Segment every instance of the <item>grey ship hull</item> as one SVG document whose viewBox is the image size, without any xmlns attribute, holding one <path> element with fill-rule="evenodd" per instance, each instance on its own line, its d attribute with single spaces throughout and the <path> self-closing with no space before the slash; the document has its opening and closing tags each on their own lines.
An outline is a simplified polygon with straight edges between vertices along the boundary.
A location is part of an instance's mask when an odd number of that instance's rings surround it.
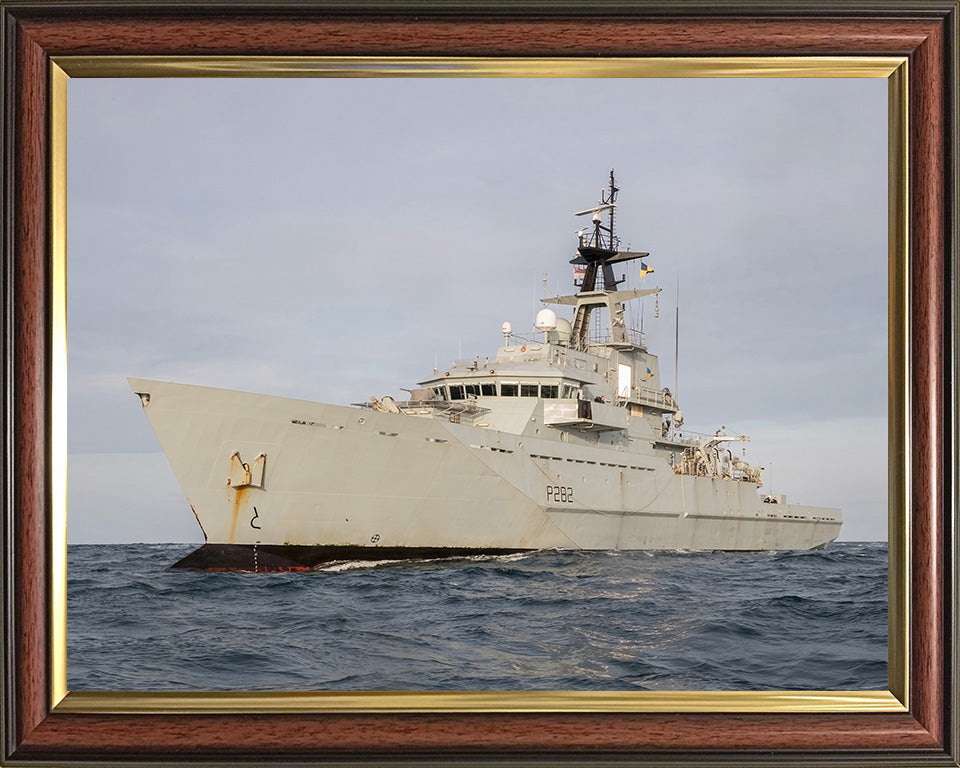
<svg viewBox="0 0 960 768">
<path fill-rule="evenodd" d="M 177 565 L 207 569 L 296 570 L 339 559 L 385 560 L 406 557 L 437 557 L 547 549 L 604 550 L 792 550 L 822 547 L 837 536 L 841 523 L 839 510 L 762 502 L 756 483 L 720 478 L 675 474 L 665 451 L 649 443 L 629 452 L 597 435 L 595 441 L 563 442 L 547 422 L 551 401 L 516 397 L 511 418 L 524 429 L 507 431 L 452 421 L 195 386 L 130 379 L 204 534 L 206 544 Z"/>
</svg>

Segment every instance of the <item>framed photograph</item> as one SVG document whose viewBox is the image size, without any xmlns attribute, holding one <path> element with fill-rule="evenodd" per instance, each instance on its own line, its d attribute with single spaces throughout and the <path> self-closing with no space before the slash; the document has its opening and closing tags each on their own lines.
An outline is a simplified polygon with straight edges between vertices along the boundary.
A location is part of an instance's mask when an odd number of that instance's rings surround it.
<svg viewBox="0 0 960 768">
<path fill-rule="evenodd" d="M 929 3 L 921 14 L 892 6 L 881 16 L 860 4 L 726 7 L 718 13 L 660 5 L 598 7 L 586 18 L 563 7 L 306 6 L 291 8 L 155 5 L 100 6 L 2 3 L 4 34 L 5 345 L 6 462 L 4 608 L 5 702 L 3 759 L 25 764 L 61 761 L 257 762 L 267 758 L 310 763 L 513 762 L 678 764 L 857 762 L 887 764 L 918 757 L 957 765 L 955 424 L 956 188 L 956 3 Z M 125 112 L 108 101 L 151 89 L 156 118 L 168 121 L 166 135 L 189 116 L 173 116 L 160 96 L 184 76 L 200 88 L 218 83 L 289 83 L 291 94 L 336 77 L 345 94 L 318 91 L 355 137 L 365 129 L 348 111 L 361 84 L 370 124 L 386 110 L 376 91 L 388 92 L 395 115 L 411 105 L 420 113 L 485 105 L 502 119 L 478 122 L 472 138 L 502 145 L 499 159 L 475 153 L 489 175 L 483 191 L 497 193 L 511 159 L 505 108 L 539 102 L 542 120 L 566 97 L 581 116 L 593 90 L 636 97 L 630 82 L 655 78 L 730 87 L 733 78 L 831 78 L 837 87 L 863 77 L 885 85 L 887 112 L 886 412 L 889 519 L 888 690 L 768 691 L 446 690 L 266 690 L 231 692 L 69 690 L 66 658 L 67 420 L 67 149 L 85 130 L 82 111 L 67 121 L 67 82 L 106 77 L 122 87 L 86 105 L 122 121 Z M 367 269 L 355 263 L 325 265 L 315 273 L 321 322 L 345 308 L 330 297 L 330 287 L 398 284 L 427 265 L 388 241 Z M 342 207 L 346 233 L 364 226 L 362 206 L 378 217 L 403 203 L 376 174 L 347 180 L 349 162 L 334 175 L 347 179 L 342 199 L 327 188 L 327 206 Z M 233 290 L 249 281 L 273 281 L 299 262 L 281 263 L 281 248 L 253 226 L 223 252 L 261 243 L 265 262 L 224 260 L 210 284 Z M 424 216 L 416 235 L 455 255 L 449 227 L 431 219 L 452 214 L 445 201 L 411 191 L 404 217 Z M 287 113 L 279 109 L 263 135 L 277 137 L 265 166 L 289 179 L 302 155 L 283 128 Z M 220 337 L 243 353 L 245 340 L 262 351 L 263 338 L 242 328 L 263 322 L 280 307 L 252 309 L 251 293 L 234 319 Z M 522 190 L 512 190 L 471 223 L 537 219 Z M 131 230 L 120 219 L 100 241 L 116 254 L 99 262 L 101 286 L 112 269 L 137 270 L 123 260 Z M 437 151 L 413 159 L 432 183 L 424 158 L 455 168 L 468 149 L 442 145 L 412 120 L 397 129 L 416 132 Z M 540 286 L 518 273 L 510 298 L 561 295 L 569 278 L 544 277 Z M 143 146 L 126 158 L 129 189 L 163 189 L 141 164 Z M 386 370 L 371 375 L 369 365 L 354 378 L 375 391 L 332 393 L 335 402 L 381 395 Z M 161 289 L 163 270 L 190 269 L 189 251 L 177 262 L 140 265 L 146 281 Z M 490 317 L 455 300 L 440 311 L 498 324 L 504 308 L 489 305 Z M 373 356 L 402 370 L 401 387 L 419 372 L 387 344 Z M 72 464 L 70 488 L 101 484 L 95 464 Z M 290 376 L 265 365 L 249 387 L 264 390 Z M 426 365 L 442 372 L 440 357 L 472 356 L 462 337 Z M 199 168 L 200 158 L 165 144 L 168 160 Z M 92 434 L 97 412 L 85 402 L 71 411 L 89 419 L 77 433 Z M 508 82 L 507 104 L 491 100 L 482 85 Z M 423 332 L 429 326 L 379 318 L 397 333 Z M 864 304 L 851 303 L 845 318 L 875 323 Z M 216 213 L 205 206 L 192 213 L 198 228 L 209 225 Z M 366 156 L 384 149 L 384 137 L 371 128 Z M 478 234 L 471 262 L 483 263 L 488 246 Z M 541 197 L 554 199 L 548 184 L 571 183 L 545 174 Z M 105 298 L 100 321 L 105 330 L 116 315 Z M 339 230 L 314 232 L 317 242 L 346 237 Z M 623 108 L 624 132 L 632 130 L 639 116 Z M 182 313 L 200 296 L 187 290 L 179 299 Z M 70 284 L 87 301 L 88 276 Z M 557 91 L 522 89 L 539 78 Z M 460 174 L 480 184 L 484 177 L 471 166 Z M 643 233 L 619 232 L 643 249 Z M 237 87 L 229 99 L 257 101 Z M 204 368 L 185 361 L 190 379 Z M 149 129 L 130 129 L 149 144 Z M 389 314 L 384 292 L 373 300 Z M 290 222 L 310 215 L 293 207 Z M 493 273 L 509 268 L 490 257 Z M 276 179 L 258 184 L 265 197 Z M 96 332 L 81 340 L 97 348 Z M 397 266 L 383 253 L 403 254 Z M 73 178 L 96 178 L 83 168 Z"/>
</svg>

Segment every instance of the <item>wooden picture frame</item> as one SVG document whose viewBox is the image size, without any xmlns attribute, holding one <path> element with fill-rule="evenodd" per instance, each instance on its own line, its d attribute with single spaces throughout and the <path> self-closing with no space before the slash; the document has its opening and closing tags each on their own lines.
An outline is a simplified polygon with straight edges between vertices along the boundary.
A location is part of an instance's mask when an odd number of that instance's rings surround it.
<svg viewBox="0 0 960 768">
<path fill-rule="evenodd" d="M 57 761 L 255 763 L 273 761 L 330 763 L 723 764 L 958 764 L 956 421 L 957 2 L 888 3 L 878 9 L 864 2 L 721 5 L 601 4 L 586 9 L 565 5 L 219 4 L 215 2 L 66 3 L 0 1 L 2 27 L 4 380 L 3 761 L 25 765 Z M 52 670 L 64 662 L 57 587 L 66 563 L 49 542 L 63 521 L 56 516 L 64 471 L 60 405 L 66 383 L 58 371 L 63 281 L 52 253 L 64 249 L 63 202 L 51 180 L 63 158 L 56 110 L 62 108 L 63 62 L 72 58 L 95 73 L 98 59 L 116 67 L 117 57 L 188 57 L 210 61 L 210 73 L 248 57 L 738 57 L 903 57 L 890 93 L 907 104 L 903 138 L 908 174 L 891 192 L 891 240 L 902 243 L 910 269 L 891 275 L 892 328 L 904 318 L 905 333 L 891 335 L 891 401 L 901 395 L 907 412 L 891 422 L 905 472 L 892 474 L 891 498 L 902 498 L 908 523 L 901 534 L 891 531 L 891 553 L 902 548 L 904 594 L 891 592 L 905 628 L 891 627 L 891 654 L 906 653 L 906 666 L 891 698 L 902 705 L 764 712 L 741 703 L 664 706 L 655 711 L 590 704 L 562 708 L 532 700 L 521 707 L 498 707 L 495 695 L 475 707 L 390 707 L 356 694 L 345 706 L 322 709 L 282 693 L 269 697 L 222 696 L 215 701 L 154 695 L 107 702 L 69 700 Z"/>
</svg>

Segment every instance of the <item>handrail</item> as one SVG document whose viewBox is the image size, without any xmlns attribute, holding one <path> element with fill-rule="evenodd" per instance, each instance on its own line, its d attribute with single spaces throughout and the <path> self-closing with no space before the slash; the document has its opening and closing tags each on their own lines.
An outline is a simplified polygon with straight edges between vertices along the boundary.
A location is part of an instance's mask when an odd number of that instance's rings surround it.
<svg viewBox="0 0 960 768">
<path fill-rule="evenodd" d="M 613 343 L 624 343 L 619 340 L 614 342 L 613 335 L 607 327 L 601 326 L 591 328 L 587 341 L 588 345 L 601 345 Z M 645 348 L 644 339 L 645 334 L 639 330 L 634 328 L 626 327 L 622 329 L 624 336 L 624 340 L 628 343 Z"/>
<path fill-rule="evenodd" d="M 662 390 L 655 390 L 650 388 L 638 386 L 632 386 L 630 397 L 623 397 L 618 395 L 617 400 L 619 403 L 632 402 L 651 404 L 664 408 L 666 410 L 674 411 L 678 410 L 678 405 L 676 400 L 670 395 L 665 394 Z"/>
<path fill-rule="evenodd" d="M 467 400 L 459 400 L 455 401 L 445 400 L 408 400 L 396 403 L 401 411 L 423 409 L 436 410 L 442 413 L 467 413 L 476 414 L 489 411 L 490 409 L 479 406 L 475 401 Z"/>
</svg>

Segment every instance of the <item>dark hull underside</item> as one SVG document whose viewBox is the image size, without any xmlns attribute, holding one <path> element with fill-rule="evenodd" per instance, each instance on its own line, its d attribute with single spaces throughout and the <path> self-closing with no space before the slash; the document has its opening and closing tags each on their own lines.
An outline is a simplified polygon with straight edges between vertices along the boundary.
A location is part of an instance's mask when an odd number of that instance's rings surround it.
<svg viewBox="0 0 960 768">
<path fill-rule="evenodd" d="M 414 559 L 431 559 L 488 555 L 508 555 L 529 550 L 510 548 L 399 547 L 304 545 L 247 545 L 207 543 L 177 562 L 171 567 L 212 571 L 250 571 L 257 572 L 310 570 L 320 565 L 338 561 L 376 561 Z"/>
</svg>

